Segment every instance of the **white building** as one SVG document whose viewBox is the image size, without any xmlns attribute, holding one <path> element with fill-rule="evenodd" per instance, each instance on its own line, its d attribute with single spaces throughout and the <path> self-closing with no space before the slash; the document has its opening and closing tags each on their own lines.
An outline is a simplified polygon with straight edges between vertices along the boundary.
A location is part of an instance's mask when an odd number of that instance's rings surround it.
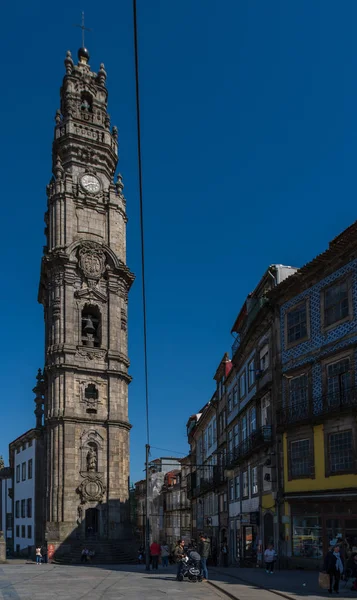
<svg viewBox="0 0 357 600">
<path fill-rule="evenodd" d="M 0 531 L 3 531 L 7 549 L 11 549 L 12 547 L 12 508 L 12 473 L 10 467 L 5 467 L 0 470 Z"/>
<path fill-rule="evenodd" d="M 24 554 L 30 554 L 35 543 L 35 467 L 36 445 L 36 429 L 31 429 L 10 444 L 10 464 L 12 468 L 13 478 L 13 520 L 14 552 Z"/>
</svg>

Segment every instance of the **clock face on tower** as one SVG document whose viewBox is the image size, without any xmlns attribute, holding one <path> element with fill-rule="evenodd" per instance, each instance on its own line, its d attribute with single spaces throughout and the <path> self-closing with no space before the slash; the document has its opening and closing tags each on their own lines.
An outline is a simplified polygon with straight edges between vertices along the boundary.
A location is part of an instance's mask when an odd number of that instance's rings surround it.
<svg viewBox="0 0 357 600">
<path fill-rule="evenodd" d="M 100 183 L 98 179 L 98 178 L 93 175 L 88 174 L 84 174 L 86 175 L 83 175 L 80 181 L 81 185 L 85 191 L 89 193 L 94 194 L 98 193 L 100 190 Z"/>
</svg>

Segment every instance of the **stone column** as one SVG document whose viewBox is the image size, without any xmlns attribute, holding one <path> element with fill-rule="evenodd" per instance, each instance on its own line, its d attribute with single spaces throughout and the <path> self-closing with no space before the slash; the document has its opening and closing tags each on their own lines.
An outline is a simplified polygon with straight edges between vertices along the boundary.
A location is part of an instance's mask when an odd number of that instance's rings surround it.
<svg viewBox="0 0 357 600">
<path fill-rule="evenodd" d="M 0 563 L 5 563 L 6 561 L 6 545 L 3 532 L 1 530 L 0 533 Z"/>
</svg>

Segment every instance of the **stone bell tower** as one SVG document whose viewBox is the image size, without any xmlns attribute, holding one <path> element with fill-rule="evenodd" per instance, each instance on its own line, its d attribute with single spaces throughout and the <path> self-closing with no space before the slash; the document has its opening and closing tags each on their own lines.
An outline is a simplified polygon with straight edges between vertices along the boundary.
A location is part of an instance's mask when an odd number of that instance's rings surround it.
<svg viewBox="0 0 357 600">
<path fill-rule="evenodd" d="M 79 62 L 76 66 L 69 51 L 66 56 L 60 106 L 56 113 L 53 146 L 53 176 L 47 188 L 47 211 L 45 215 L 47 244 L 44 248 L 38 301 L 44 306 L 45 330 L 44 414 L 45 476 L 44 534 L 57 555 L 66 554 L 89 537 L 91 543 L 118 541 L 125 536 L 128 513 L 129 448 L 128 387 L 131 379 L 128 373 L 127 314 L 128 292 L 135 278 L 126 265 L 126 206 L 121 175 L 114 184 L 113 179 L 118 160 L 118 131 L 115 126 L 111 130 L 107 106 L 106 72 L 102 63 L 97 74 L 90 69 L 88 51 L 82 47 L 78 53 Z"/>
</svg>

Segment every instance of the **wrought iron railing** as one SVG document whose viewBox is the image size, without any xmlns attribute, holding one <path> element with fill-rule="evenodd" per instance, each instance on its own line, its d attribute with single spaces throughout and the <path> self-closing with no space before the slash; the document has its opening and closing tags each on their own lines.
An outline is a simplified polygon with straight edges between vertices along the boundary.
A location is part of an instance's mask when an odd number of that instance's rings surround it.
<svg viewBox="0 0 357 600">
<path fill-rule="evenodd" d="M 251 434 L 236 447 L 233 450 L 227 457 L 227 464 L 228 468 L 233 467 L 246 458 L 251 454 L 256 451 L 261 447 L 271 442 L 272 440 L 272 430 L 271 426 L 264 426 L 251 433 Z"/>
<path fill-rule="evenodd" d="M 326 415 L 330 415 L 353 408 L 357 410 L 357 386 L 346 390 L 342 390 L 337 392 L 309 400 L 309 399 L 296 403 L 292 403 L 287 400 L 286 404 L 282 403 L 277 408 L 277 423 L 278 427 L 296 424 L 300 422 L 313 420 Z"/>
</svg>

